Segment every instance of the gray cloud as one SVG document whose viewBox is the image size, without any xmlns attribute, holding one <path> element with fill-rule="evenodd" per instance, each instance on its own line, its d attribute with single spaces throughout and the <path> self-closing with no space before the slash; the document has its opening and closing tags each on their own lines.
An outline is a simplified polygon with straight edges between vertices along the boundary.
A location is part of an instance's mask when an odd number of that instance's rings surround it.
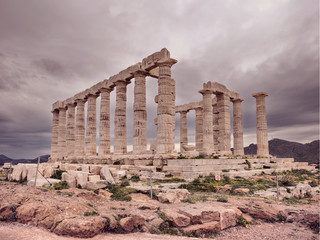
<svg viewBox="0 0 320 240">
<path fill-rule="evenodd" d="M 33 157 L 50 151 L 51 104 L 57 100 L 63 100 L 81 91 L 139 61 L 146 56 L 165 47 L 171 51 L 171 56 L 179 61 L 172 69 L 172 75 L 176 82 L 176 105 L 201 100 L 201 96 L 198 92 L 205 81 L 217 81 L 238 92 L 244 98 L 243 109 L 245 139 L 246 145 L 255 141 L 255 100 L 250 94 L 259 91 L 267 91 L 270 95 L 267 99 L 268 122 L 270 137 L 277 137 L 295 141 L 309 141 L 317 137 L 319 117 L 319 2 L 312 0 L 287 0 L 201 1 L 185 0 L 169 1 L 144 0 L 138 1 L 127 0 L 95 1 L 80 1 L 72 0 L 62 3 L 55 1 L 22 1 L 1 0 L 0 5 L 0 101 L 0 153 L 13 157 Z M 157 93 L 157 80 L 148 78 L 147 82 L 148 136 L 149 142 L 157 135 L 152 121 L 156 116 L 156 105 L 153 98 Z M 128 142 L 131 143 L 132 125 L 133 83 L 128 86 Z M 190 142 L 194 137 L 194 112 L 189 112 L 188 118 Z M 177 115 L 176 128 L 177 142 L 179 135 L 179 115 Z M 111 93 L 111 105 L 114 113 L 115 94 Z M 113 115 L 110 120 L 113 129 Z"/>
</svg>

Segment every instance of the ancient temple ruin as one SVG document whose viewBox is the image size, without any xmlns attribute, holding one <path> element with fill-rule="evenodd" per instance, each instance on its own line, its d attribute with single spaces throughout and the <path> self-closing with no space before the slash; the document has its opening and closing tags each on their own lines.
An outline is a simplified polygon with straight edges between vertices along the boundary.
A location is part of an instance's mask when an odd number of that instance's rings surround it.
<svg viewBox="0 0 320 240">
<path fill-rule="evenodd" d="M 202 96 L 202 101 L 187 104 L 175 107 L 175 80 L 171 78 L 171 67 L 178 61 L 170 57 L 170 53 L 167 49 L 163 49 L 147 57 L 137 64 L 133 65 L 113 76 L 98 83 L 90 88 L 63 101 L 58 101 L 54 103 L 52 108 L 53 118 L 51 152 L 51 161 L 75 162 L 110 163 L 114 160 L 123 159 L 153 159 L 176 158 L 175 145 L 175 114 L 180 112 L 180 152 L 189 155 L 202 155 L 206 156 L 214 154 L 225 155 L 231 155 L 231 127 L 230 104 L 233 103 L 233 123 L 234 155 L 240 156 L 244 155 L 242 117 L 241 104 L 243 100 L 238 93 L 217 82 L 208 82 L 203 84 L 203 88 L 199 92 Z M 154 121 L 157 129 L 157 137 L 150 145 L 150 149 L 146 149 L 148 145 L 147 139 L 146 76 L 158 79 L 158 95 L 154 96 L 157 104 L 157 117 Z M 258 156 L 269 156 L 266 117 L 265 99 L 266 93 L 262 92 L 253 95 L 257 100 L 257 132 Z M 127 92 L 127 86 L 134 78 L 133 121 L 133 149 L 132 153 L 127 153 L 127 120 L 126 116 Z M 194 146 L 188 144 L 187 113 L 191 110 L 196 110 L 196 142 Z M 114 151 L 111 152 L 110 105 L 110 93 L 116 90 L 116 101 L 114 121 Z M 100 115 L 97 119 L 97 110 L 96 98 L 101 96 Z M 96 135 L 99 134 L 99 144 L 97 152 Z M 85 122 L 85 106 L 87 102 L 87 118 Z M 99 133 L 96 130 L 97 121 L 99 121 Z"/>
</svg>

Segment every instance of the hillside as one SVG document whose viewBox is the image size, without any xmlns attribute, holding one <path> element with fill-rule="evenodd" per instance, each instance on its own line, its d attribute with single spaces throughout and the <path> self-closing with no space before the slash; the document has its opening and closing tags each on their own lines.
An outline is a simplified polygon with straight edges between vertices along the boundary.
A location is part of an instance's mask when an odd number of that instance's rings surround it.
<svg viewBox="0 0 320 240">
<path fill-rule="evenodd" d="M 269 150 L 271 155 L 278 157 L 291 157 L 295 159 L 295 161 L 300 162 L 307 162 L 315 164 L 319 163 L 319 140 L 316 140 L 310 143 L 304 144 L 296 142 L 292 142 L 280 139 L 274 139 L 269 141 Z M 250 144 L 249 146 L 244 148 L 245 154 L 249 155 L 253 155 L 256 154 L 257 150 L 257 145 L 255 144 Z"/>
<path fill-rule="evenodd" d="M 0 156 L 0 166 L 7 162 L 12 162 L 14 166 L 15 165 L 19 163 L 37 163 L 38 159 L 38 157 L 33 159 L 12 159 L 2 154 Z M 41 156 L 40 157 L 40 162 L 43 163 L 43 162 L 47 162 L 50 155 L 43 155 Z"/>
</svg>

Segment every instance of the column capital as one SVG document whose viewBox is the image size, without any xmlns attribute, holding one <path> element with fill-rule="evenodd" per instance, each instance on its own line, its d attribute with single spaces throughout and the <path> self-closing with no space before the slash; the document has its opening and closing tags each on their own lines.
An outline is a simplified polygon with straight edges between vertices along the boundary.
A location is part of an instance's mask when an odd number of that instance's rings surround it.
<svg viewBox="0 0 320 240">
<path fill-rule="evenodd" d="M 252 94 L 252 97 L 256 98 L 262 96 L 264 97 L 269 96 L 267 92 L 260 92 Z"/>
<path fill-rule="evenodd" d="M 110 92 L 109 93 L 113 91 L 113 88 L 103 88 L 99 89 L 100 93 L 106 92 Z"/>
<path fill-rule="evenodd" d="M 182 110 L 184 111 L 179 111 L 180 114 L 186 114 L 191 110 Z"/>
<path fill-rule="evenodd" d="M 208 95 L 211 94 L 209 95 L 213 94 L 213 91 L 208 89 L 203 89 L 197 92 L 201 93 L 200 94 L 204 95 Z"/>
<path fill-rule="evenodd" d="M 124 79 L 120 79 L 114 82 L 114 83 L 116 87 L 118 86 L 125 85 L 123 84 L 127 85 L 131 83 L 130 79 L 129 81 Z"/>
<path fill-rule="evenodd" d="M 158 67 L 159 66 L 166 66 L 170 67 L 178 62 L 177 60 L 170 58 L 169 59 L 161 60 L 156 63 Z"/>
<path fill-rule="evenodd" d="M 76 99 L 74 100 L 78 106 L 79 103 L 84 103 L 82 104 L 86 103 L 87 99 Z"/>
<path fill-rule="evenodd" d="M 66 104 L 66 106 L 67 110 L 68 108 L 73 106 L 74 108 L 76 105 L 76 103 L 74 102 L 70 103 L 72 102 Z"/>
<path fill-rule="evenodd" d="M 230 100 L 234 103 L 237 102 L 243 102 L 245 100 L 242 98 L 236 98 L 238 99 L 234 99 Z"/>
</svg>

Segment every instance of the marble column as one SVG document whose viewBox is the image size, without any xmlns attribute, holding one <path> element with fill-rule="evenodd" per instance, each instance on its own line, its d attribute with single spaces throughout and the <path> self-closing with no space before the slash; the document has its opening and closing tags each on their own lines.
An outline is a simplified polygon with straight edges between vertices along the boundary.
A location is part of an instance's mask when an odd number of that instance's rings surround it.
<svg viewBox="0 0 320 240">
<path fill-rule="evenodd" d="M 256 98 L 256 125 L 257 145 L 257 155 L 260 156 L 269 156 L 268 138 L 267 123 L 266 112 L 266 108 L 265 97 L 269 95 L 265 92 L 259 92 L 252 95 L 252 96 Z"/>
<path fill-rule="evenodd" d="M 67 131 L 66 140 L 67 152 L 67 156 L 70 157 L 74 156 L 75 150 L 75 104 L 73 103 L 69 103 L 71 104 L 67 104 Z"/>
<path fill-rule="evenodd" d="M 157 154 L 173 153 L 175 146 L 175 136 L 174 132 L 175 126 L 175 85 L 174 81 L 171 77 L 171 68 L 177 61 L 173 59 L 169 59 L 164 62 L 158 63 L 159 68 L 158 91 L 158 100 L 157 117 L 158 121 L 157 132 Z"/>
<path fill-rule="evenodd" d="M 200 93 L 202 94 L 203 98 L 203 141 L 202 152 L 209 155 L 213 153 L 214 152 L 213 131 L 213 117 L 212 100 L 211 96 L 212 92 L 208 90 L 201 90 Z"/>
<path fill-rule="evenodd" d="M 77 109 L 76 116 L 76 135 L 75 140 L 76 138 L 75 145 L 75 155 L 78 157 L 83 157 L 85 154 L 85 104 L 86 100 L 82 99 L 77 99 L 79 100 L 76 100 Z"/>
<path fill-rule="evenodd" d="M 133 109 L 134 113 L 133 136 L 133 154 L 143 154 L 147 153 L 147 121 L 146 98 L 146 73 L 142 71 L 138 71 L 133 74 L 135 79 L 134 94 L 134 100 Z"/>
<path fill-rule="evenodd" d="M 87 120 L 86 135 L 85 139 L 86 147 L 86 156 L 96 156 L 96 99 L 99 95 L 94 94 L 90 94 L 88 95 L 87 116 Z"/>
<path fill-rule="evenodd" d="M 99 156 L 104 156 L 110 154 L 110 103 L 110 92 L 113 90 L 102 88 L 104 89 L 100 89 L 101 94 L 100 115 L 99 137 Z"/>
<path fill-rule="evenodd" d="M 217 149 L 220 153 L 221 154 L 227 155 L 231 154 L 231 130 L 230 109 L 230 97 L 227 95 L 223 93 L 219 93 L 216 95 L 217 99 L 217 111 L 219 112 L 218 129 L 219 127 L 218 142 L 218 149 Z"/>
<path fill-rule="evenodd" d="M 197 108 L 195 109 L 196 115 L 196 121 L 195 134 L 196 146 L 195 144 L 196 151 L 200 152 L 202 151 L 203 137 L 203 112 L 202 108 Z"/>
<path fill-rule="evenodd" d="M 66 109 L 65 107 L 61 107 L 60 109 L 59 107 L 59 128 L 58 133 L 59 131 L 58 140 L 58 156 L 60 160 L 66 156 Z"/>
<path fill-rule="evenodd" d="M 187 115 L 188 111 L 181 111 L 180 114 L 180 152 L 184 152 L 184 148 L 183 147 L 184 145 L 188 145 L 188 136 L 187 119 Z"/>
<path fill-rule="evenodd" d="M 214 105 L 213 106 L 213 133 L 214 145 L 214 149 L 218 150 L 219 148 L 219 140 L 218 142 L 219 134 L 219 113 L 217 108 L 217 104 L 216 104 Z"/>
<path fill-rule="evenodd" d="M 233 104 L 233 127 L 234 155 L 244 155 L 243 135 L 242 113 L 242 109 L 241 104 L 243 100 L 244 99 L 239 98 L 237 99 L 232 100 Z"/>
<path fill-rule="evenodd" d="M 51 149 L 51 159 L 55 160 L 57 158 L 58 152 L 58 144 L 59 126 L 59 111 L 57 110 L 53 110 L 52 112 L 53 116 L 52 125 L 52 132 Z"/>
<path fill-rule="evenodd" d="M 126 114 L 126 87 L 128 83 L 124 80 L 122 81 L 117 81 L 116 84 L 116 101 L 115 116 L 114 145 L 114 154 L 126 154 L 127 152 L 127 145 Z"/>
</svg>

